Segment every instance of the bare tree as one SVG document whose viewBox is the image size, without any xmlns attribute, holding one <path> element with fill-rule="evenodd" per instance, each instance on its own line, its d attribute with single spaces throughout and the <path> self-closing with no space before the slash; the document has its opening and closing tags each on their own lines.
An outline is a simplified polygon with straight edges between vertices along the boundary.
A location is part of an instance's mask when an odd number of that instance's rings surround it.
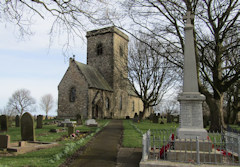
<svg viewBox="0 0 240 167">
<path fill-rule="evenodd" d="M 7 106 L 2 109 L 0 109 L 0 115 L 5 115 L 12 116 L 16 115 L 16 111 L 15 111 Z"/>
<path fill-rule="evenodd" d="M 36 103 L 34 98 L 30 96 L 30 91 L 26 89 L 21 89 L 14 92 L 11 98 L 10 97 L 8 103 L 7 107 L 8 109 L 17 113 L 18 113 L 21 117 L 24 112 L 30 112 L 34 111 L 34 104 Z"/>
<path fill-rule="evenodd" d="M 229 124 L 233 124 L 237 123 L 237 115 L 240 110 L 240 80 L 233 85 L 230 88 L 225 94 L 225 99 L 226 105 L 225 103 L 226 113 L 226 122 Z"/>
<path fill-rule="evenodd" d="M 240 13 L 240 2 L 237 0 L 226 1 L 212 0 L 184 0 L 180 1 L 170 0 L 167 1 L 163 0 L 142 0 L 136 1 L 126 0 L 122 5 L 132 21 L 131 27 L 127 29 L 124 27 L 130 34 L 134 35 L 133 31 L 141 30 L 138 32 L 146 35 L 153 40 L 161 45 L 163 49 L 159 51 L 157 45 L 151 45 L 150 41 L 139 40 L 146 44 L 154 50 L 160 55 L 167 59 L 171 64 L 181 69 L 183 68 L 184 42 L 184 27 L 183 16 L 189 11 L 196 16 L 193 22 L 195 28 L 194 32 L 196 52 L 196 57 L 198 72 L 199 86 L 200 92 L 206 96 L 206 101 L 210 109 L 211 115 L 211 121 L 210 130 L 220 130 L 221 126 L 226 126 L 223 117 L 223 98 L 224 92 L 240 78 L 240 64 L 239 60 L 240 50 L 240 38 L 239 34 L 240 26 L 240 21 L 239 17 Z"/>
<path fill-rule="evenodd" d="M 69 44 L 74 41 L 75 36 L 82 38 L 86 37 L 85 36 L 85 30 L 92 26 L 97 22 L 100 24 L 106 23 L 107 19 L 104 19 L 106 12 L 102 5 L 108 4 L 102 0 L 88 0 L 90 1 L 82 0 L 73 1 L 71 0 L 36 0 L 4 0 L 0 2 L 0 9 L 1 13 L 0 22 L 5 23 L 9 22 L 16 26 L 19 30 L 20 36 L 29 35 L 33 33 L 31 27 L 37 19 L 48 19 L 52 25 L 49 31 L 51 35 L 50 37 L 53 37 L 66 35 L 66 39 L 64 47 L 68 48 Z M 53 38 L 49 39 L 52 40 Z"/>
<path fill-rule="evenodd" d="M 42 97 L 40 101 L 40 105 L 41 109 L 45 111 L 47 117 L 49 112 L 53 107 L 54 105 L 54 100 L 51 94 L 47 94 L 43 96 Z"/>
<path fill-rule="evenodd" d="M 145 116 L 146 110 L 150 107 L 156 106 L 162 99 L 164 95 L 173 84 L 173 80 L 174 76 L 169 67 L 167 62 L 153 50 L 149 47 L 143 43 L 135 40 L 134 44 L 130 47 L 129 54 L 129 62 L 128 66 L 129 74 L 129 79 L 134 88 L 134 90 L 138 97 L 142 99 L 143 105 L 143 117 Z M 154 43 L 151 44 L 154 45 Z"/>
</svg>

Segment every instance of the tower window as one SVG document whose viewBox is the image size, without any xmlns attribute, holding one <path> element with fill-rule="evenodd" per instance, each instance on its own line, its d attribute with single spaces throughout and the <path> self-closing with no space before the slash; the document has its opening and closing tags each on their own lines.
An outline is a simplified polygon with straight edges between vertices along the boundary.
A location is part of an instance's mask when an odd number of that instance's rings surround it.
<svg viewBox="0 0 240 167">
<path fill-rule="evenodd" d="M 102 43 L 99 43 L 97 46 L 97 55 L 102 55 L 103 53 L 103 48 Z"/>
<path fill-rule="evenodd" d="M 122 110 L 122 96 L 120 96 L 120 110 Z"/>
<path fill-rule="evenodd" d="M 69 98 L 70 102 L 75 102 L 76 98 L 76 88 L 74 87 L 73 86 L 70 90 L 70 94 Z"/>
<path fill-rule="evenodd" d="M 123 56 L 123 49 L 121 45 L 119 48 L 119 53 L 122 58 Z"/>
<path fill-rule="evenodd" d="M 136 110 L 135 109 L 135 105 L 133 100 L 132 105 L 132 111 Z"/>
</svg>

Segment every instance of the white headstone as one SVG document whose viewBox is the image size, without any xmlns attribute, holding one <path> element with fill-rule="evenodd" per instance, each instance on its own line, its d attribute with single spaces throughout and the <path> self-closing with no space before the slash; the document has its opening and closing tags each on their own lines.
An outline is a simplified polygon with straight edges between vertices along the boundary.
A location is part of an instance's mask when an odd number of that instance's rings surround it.
<svg viewBox="0 0 240 167">
<path fill-rule="evenodd" d="M 180 139 L 186 139 L 184 138 L 190 139 L 188 138 L 196 139 L 197 135 L 200 139 L 207 139 L 207 132 L 203 127 L 203 126 L 202 104 L 205 99 L 205 96 L 199 93 L 198 86 L 197 74 L 196 63 L 195 51 L 193 33 L 193 26 L 191 23 L 191 19 L 193 19 L 193 15 L 192 15 L 188 12 L 186 17 L 187 21 L 185 27 L 185 38 L 184 61 L 184 73 L 183 88 L 183 92 L 179 95 L 178 100 L 180 103 L 180 126 L 177 131 L 177 137 Z"/>
<path fill-rule="evenodd" d="M 97 126 L 98 125 L 95 119 L 89 119 L 85 121 L 85 125 L 89 126 L 90 125 Z"/>
<path fill-rule="evenodd" d="M 61 123 L 73 123 L 69 120 L 71 119 L 66 119 Z"/>
</svg>

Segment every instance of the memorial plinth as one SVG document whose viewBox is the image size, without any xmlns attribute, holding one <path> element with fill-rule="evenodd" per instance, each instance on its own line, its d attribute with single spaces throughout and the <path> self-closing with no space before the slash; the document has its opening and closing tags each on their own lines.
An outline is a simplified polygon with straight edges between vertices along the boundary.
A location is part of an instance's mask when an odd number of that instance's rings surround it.
<svg viewBox="0 0 240 167">
<path fill-rule="evenodd" d="M 193 19 L 193 16 L 192 16 L 189 11 L 186 17 L 185 17 L 187 21 L 185 27 L 185 37 L 184 60 L 184 73 L 183 88 L 183 92 L 178 96 L 178 100 L 180 103 L 180 126 L 178 130 L 177 131 L 177 138 L 180 139 L 186 139 L 184 138 L 190 139 L 188 138 L 196 139 L 197 135 L 200 139 L 207 139 L 207 132 L 203 127 L 202 104 L 205 99 L 205 96 L 199 93 L 197 76 L 196 61 L 194 42 L 193 33 L 193 26 L 191 23 L 191 19 Z"/>
</svg>

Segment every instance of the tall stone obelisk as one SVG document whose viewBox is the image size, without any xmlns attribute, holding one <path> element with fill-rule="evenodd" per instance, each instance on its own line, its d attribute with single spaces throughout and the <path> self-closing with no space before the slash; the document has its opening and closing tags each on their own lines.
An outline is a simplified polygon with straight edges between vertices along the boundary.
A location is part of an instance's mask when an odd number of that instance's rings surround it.
<svg viewBox="0 0 240 167">
<path fill-rule="evenodd" d="M 180 103 L 180 126 L 177 131 L 177 139 L 183 139 L 187 138 L 188 139 L 193 138 L 191 139 L 196 139 L 197 135 L 201 139 L 207 139 L 207 131 L 203 127 L 203 123 L 202 104 L 205 99 L 205 96 L 199 93 L 197 77 L 196 60 L 194 43 L 193 32 L 193 26 L 190 21 L 195 17 L 189 12 L 187 12 L 187 16 L 183 17 L 186 21 L 185 28 L 185 37 L 184 60 L 184 71 L 183 92 L 178 96 L 178 100 Z"/>
</svg>

